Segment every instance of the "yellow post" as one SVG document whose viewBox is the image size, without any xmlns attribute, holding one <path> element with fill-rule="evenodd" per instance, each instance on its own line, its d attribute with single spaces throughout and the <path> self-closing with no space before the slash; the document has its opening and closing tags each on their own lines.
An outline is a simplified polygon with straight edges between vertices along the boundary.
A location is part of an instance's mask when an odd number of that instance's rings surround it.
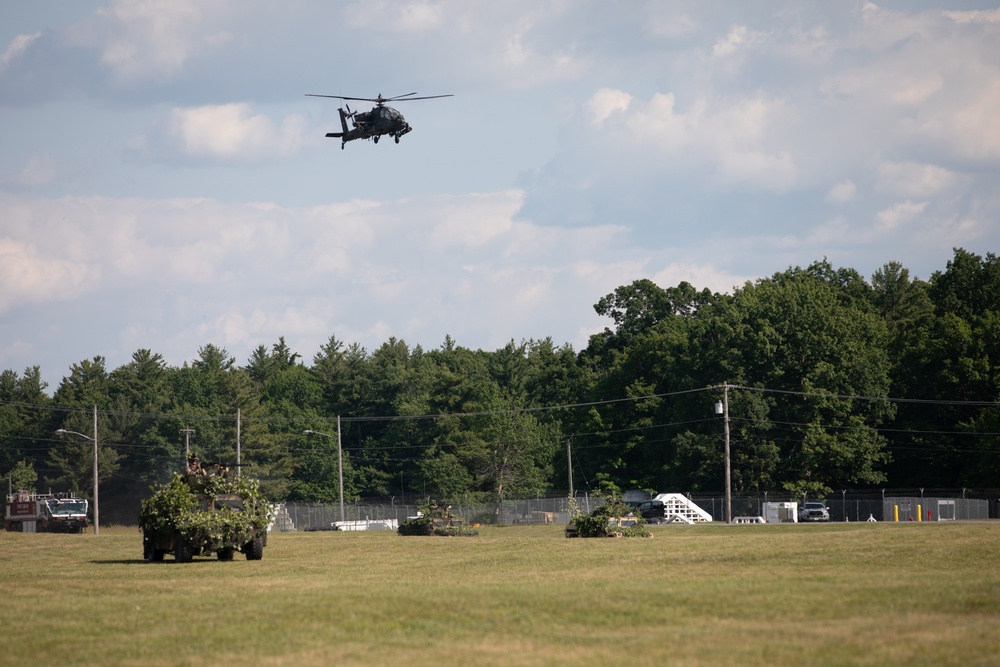
<svg viewBox="0 0 1000 667">
<path fill-rule="evenodd" d="M 893 521 L 898 523 L 899 519 L 899 509 L 898 505 L 894 505 L 893 512 Z"/>
<path fill-rule="evenodd" d="M 922 508 L 920 504 L 918 504 L 917 507 L 917 520 L 918 522 L 922 521 Z"/>
</svg>

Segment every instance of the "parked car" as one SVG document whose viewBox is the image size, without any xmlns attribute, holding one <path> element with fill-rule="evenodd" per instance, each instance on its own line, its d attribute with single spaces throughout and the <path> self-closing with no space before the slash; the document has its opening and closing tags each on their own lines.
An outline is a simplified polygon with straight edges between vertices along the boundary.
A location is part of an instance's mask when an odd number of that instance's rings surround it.
<svg viewBox="0 0 1000 667">
<path fill-rule="evenodd" d="M 799 522 L 829 522 L 830 518 L 829 511 L 823 502 L 804 502 L 800 508 L 798 518 Z"/>
<path fill-rule="evenodd" d="M 636 512 L 640 514 L 645 521 L 651 524 L 657 524 L 665 522 L 666 518 L 665 514 L 666 508 L 663 501 L 655 500 L 649 500 L 639 503 L 636 507 Z"/>
</svg>

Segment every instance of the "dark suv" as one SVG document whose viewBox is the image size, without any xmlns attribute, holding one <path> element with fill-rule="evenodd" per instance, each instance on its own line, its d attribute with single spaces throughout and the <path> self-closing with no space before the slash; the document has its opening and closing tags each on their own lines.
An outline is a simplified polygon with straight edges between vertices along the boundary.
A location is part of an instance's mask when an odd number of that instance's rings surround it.
<svg viewBox="0 0 1000 667">
<path fill-rule="evenodd" d="M 665 522 L 666 518 L 665 513 L 665 506 L 663 501 L 655 500 L 650 500 L 639 503 L 636 507 L 636 510 L 648 524 L 657 524 Z"/>
</svg>

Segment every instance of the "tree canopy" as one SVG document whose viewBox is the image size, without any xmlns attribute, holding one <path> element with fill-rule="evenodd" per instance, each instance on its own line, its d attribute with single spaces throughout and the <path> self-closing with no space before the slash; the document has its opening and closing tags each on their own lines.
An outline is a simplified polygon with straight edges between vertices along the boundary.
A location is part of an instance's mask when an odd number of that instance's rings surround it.
<svg viewBox="0 0 1000 667">
<path fill-rule="evenodd" d="M 579 352 L 548 339 L 510 342 L 494 351 L 468 349 L 449 337 L 433 351 L 392 337 L 373 351 L 331 337 L 309 361 L 283 339 L 256 348 L 242 365 L 222 347 L 206 343 L 191 361 L 172 367 L 155 350 L 138 349 L 124 366 L 109 370 L 100 355 L 77 363 L 49 397 L 38 367 L 0 372 L 0 471 L 14 483 L 87 493 L 92 482 L 94 414 L 96 408 L 102 496 L 166 480 L 184 464 L 186 437 L 204 461 L 235 464 L 238 439 L 241 461 L 272 499 L 336 501 L 342 472 L 345 497 L 412 495 L 495 500 L 566 490 L 570 455 L 577 489 L 713 492 L 722 488 L 722 427 L 712 405 L 726 393 L 730 408 L 734 491 L 826 495 L 835 489 L 887 486 L 1000 487 L 1000 366 L 1000 259 L 957 250 L 948 265 L 923 282 L 897 262 L 888 262 L 867 281 L 854 270 L 835 267 L 825 260 L 786 270 L 720 294 L 685 283 L 664 287 L 642 278 L 599 298 L 593 308 L 610 323 Z"/>
</svg>

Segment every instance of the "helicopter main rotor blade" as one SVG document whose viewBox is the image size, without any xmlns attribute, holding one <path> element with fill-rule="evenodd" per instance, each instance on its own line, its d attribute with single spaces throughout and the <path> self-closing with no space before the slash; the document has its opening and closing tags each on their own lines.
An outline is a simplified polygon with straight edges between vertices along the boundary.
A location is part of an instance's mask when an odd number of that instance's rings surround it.
<svg viewBox="0 0 1000 667">
<path fill-rule="evenodd" d="M 409 101 L 440 98 L 449 97 L 455 96 L 452 94 L 446 94 L 444 95 L 425 96 L 419 97 L 410 97 L 402 96 L 402 100 L 400 97 L 394 98 L 388 98 L 384 101 Z"/>
<path fill-rule="evenodd" d="M 318 94 L 304 94 L 307 96 L 355 101 L 366 101 L 380 104 L 386 102 L 419 100 L 441 98 L 455 96 L 451 94 L 416 97 L 410 97 L 417 94 L 414 92 L 403 95 L 387 98 L 381 96 L 374 98 L 366 98 L 342 96 Z"/>
<path fill-rule="evenodd" d="M 310 96 L 326 98 L 339 99 L 353 101 L 365 101 L 376 102 L 379 101 L 375 98 L 367 98 L 351 97 L 331 95 L 313 94 L 305 94 L 306 96 Z"/>
</svg>

